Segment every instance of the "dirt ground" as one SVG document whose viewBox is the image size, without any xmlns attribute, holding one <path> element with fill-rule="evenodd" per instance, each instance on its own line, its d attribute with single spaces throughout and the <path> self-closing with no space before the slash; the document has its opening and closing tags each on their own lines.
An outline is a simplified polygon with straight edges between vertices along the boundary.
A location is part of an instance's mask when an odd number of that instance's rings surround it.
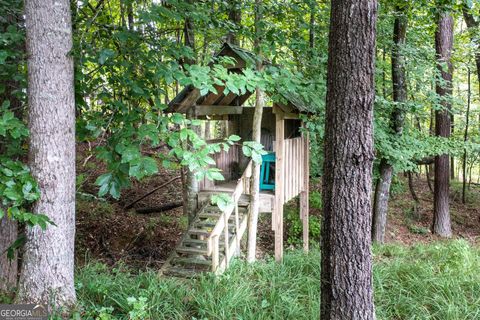
<svg viewBox="0 0 480 320">
<path fill-rule="evenodd" d="M 109 198 L 102 200 L 94 197 L 99 190 L 94 184 L 95 179 L 106 171 L 105 165 L 92 157 L 85 161 L 89 154 L 88 147 L 84 145 L 79 147 L 80 151 L 77 166 L 78 173 L 83 177 L 78 187 L 76 251 L 77 264 L 81 265 L 93 259 L 102 261 L 110 265 L 121 262 L 139 269 L 160 267 L 173 249 L 187 226 L 187 221 L 183 215 L 183 208 L 179 207 L 168 211 L 145 214 L 138 214 L 135 209 L 158 206 L 182 200 L 181 180 L 176 180 L 134 205 L 132 209 L 126 210 L 125 206 L 139 197 L 179 175 L 178 171 L 161 170 L 159 174 L 139 182 L 133 182 L 130 188 L 123 190 L 120 200 Z M 433 195 L 428 186 L 425 176 L 414 177 L 415 190 L 420 200 L 416 213 L 412 208 L 414 204 L 405 178 L 401 177 L 391 198 L 386 237 L 387 242 L 400 242 L 408 245 L 420 242 L 426 242 L 438 239 L 429 232 L 433 211 Z M 465 238 L 472 242 L 478 243 L 480 239 L 480 187 L 475 186 L 470 190 L 467 204 L 461 204 L 460 183 L 453 183 L 451 190 L 451 203 L 452 225 L 455 237 Z M 257 256 L 273 255 L 274 237 L 271 227 L 271 218 L 264 214 L 260 218 L 258 240 L 259 240 Z M 313 180 L 310 191 L 319 191 L 320 187 L 318 180 Z M 311 209 L 310 215 L 320 216 L 320 209 Z"/>
</svg>

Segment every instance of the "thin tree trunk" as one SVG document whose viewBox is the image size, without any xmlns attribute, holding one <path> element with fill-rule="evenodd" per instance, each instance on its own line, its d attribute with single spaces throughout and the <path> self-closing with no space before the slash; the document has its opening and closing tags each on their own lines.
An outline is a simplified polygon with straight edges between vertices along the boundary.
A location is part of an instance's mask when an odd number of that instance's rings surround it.
<svg viewBox="0 0 480 320">
<path fill-rule="evenodd" d="M 413 208 L 413 212 L 416 217 L 418 213 L 418 207 L 420 202 L 418 197 L 415 191 L 413 182 L 412 173 L 410 170 L 407 174 L 408 178 L 408 182 L 409 188 L 412 198 L 414 201 Z"/>
<path fill-rule="evenodd" d="M 198 199 L 199 185 L 198 181 L 195 176 L 195 173 L 187 169 L 186 172 L 186 188 L 185 192 L 187 201 L 184 207 L 184 213 L 188 218 L 189 223 L 192 222 L 195 217 L 198 205 Z M 184 24 L 184 40 L 185 46 L 190 47 L 194 53 L 195 51 L 195 42 L 194 23 L 190 18 L 186 18 Z M 197 135 L 201 136 L 200 127 L 198 126 L 191 126 L 191 128 Z M 187 112 L 187 116 L 190 120 L 196 118 L 192 109 Z M 187 59 L 186 63 L 190 64 L 194 64 L 196 62 L 195 57 L 191 59 Z M 193 0 L 186 1 L 191 5 L 193 5 Z"/>
<path fill-rule="evenodd" d="M 310 49 L 315 49 L 314 48 L 315 46 L 315 17 L 316 1 L 310 1 L 309 6 L 310 4 L 310 12 L 309 31 L 309 45 Z M 313 54 L 313 50 L 312 51 Z"/>
<path fill-rule="evenodd" d="M 436 135 L 440 137 L 450 137 L 451 123 L 450 111 L 451 105 L 448 99 L 452 92 L 452 88 L 451 83 L 453 70 L 451 62 L 451 56 L 453 44 L 453 27 L 454 23 L 453 18 L 449 13 L 444 12 L 439 15 L 437 29 L 435 35 L 435 44 L 438 63 L 438 69 L 441 75 L 443 81 L 436 84 L 436 92 L 442 99 L 443 110 L 436 110 L 436 119 L 435 123 Z M 432 232 L 443 237 L 449 237 L 452 235 L 449 209 L 449 185 L 450 181 L 449 162 L 449 158 L 448 153 L 435 157 L 435 181 L 434 204 L 434 215 L 432 227 Z M 447 63 L 447 70 L 442 66 Z"/>
<path fill-rule="evenodd" d="M 385 159 L 382 159 L 380 165 L 380 176 L 376 186 L 374 200 L 374 211 L 372 225 L 372 241 L 380 243 L 384 242 L 387 219 L 388 205 L 390 187 L 393 175 L 393 167 L 387 163 Z"/>
<path fill-rule="evenodd" d="M 455 180 L 455 159 L 453 155 L 451 155 L 450 158 L 450 178 L 451 180 Z M 451 114 L 451 135 L 453 135 L 454 131 L 454 116 L 455 115 Z"/>
<path fill-rule="evenodd" d="M 425 167 L 427 182 L 430 192 L 432 192 L 433 193 L 434 191 L 431 180 L 430 171 L 431 173 L 430 166 L 431 165 L 426 164 Z"/>
<path fill-rule="evenodd" d="M 26 0 L 25 5 L 26 28 L 27 32 L 29 122 L 30 136 L 29 157 L 32 174 L 39 185 L 41 196 L 33 208 L 33 212 L 47 215 L 56 225 L 49 225 L 44 232 L 37 226 L 26 230 L 26 240 L 17 298 L 21 303 L 43 303 L 60 307 L 69 307 L 74 305 L 76 300 L 74 285 L 75 196 L 75 119 L 73 58 L 71 54 L 72 46 L 72 30 L 70 8 L 70 0 L 46 0 L 42 1 Z"/>
<path fill-rule="evenodd" d="M 464 142 L 468 142 L 468 137 L 469 121 L 471 102 L 471 74 L 470 67 L 468 67 L 467 70 L 467 101 L 466 122 L 464 134 Z M 465 148 L 463 156 L 463 172 L 462 174 L 463 178 L 462 199 L 462 203 L 465 204 L 466 202 L 466 198 L 467 176 L 467 152 L 466 148 Z"/>
<path fill-rule="evenodd" d="M 404 122 L 404 104 L 407 99 L 407 90 L 405 70 L 405 59 L 402 53 L 402 47 L 405 46 L 407 26 L 407 19 L 405 13 L 402 9 L 397 8 L 397 14 L 394 24 L 394 31 L 393 35 L 394 45 L 392 49 L 392 69 L 393 91 L 393 100 L 397 103 L 392 112 L 391 117 L 391 127 L 393 132 L 398 136 L 402 134 Z M 393 175 L 393 167 L 386 159 L 382 159 L 380 163 L 380 177 L 377 183 L 375 191 L 373 216 L 372 235 L 372 240 L 383 244 L 385 236 L 390 188 Z"/>
<path fill-rule="evenodd" d="M 324 155 L 325 153 L 323 184 L 323 207 L 321 273 L 321 320 L 339 319 L 375 319 L 373 299 L 371 250 L 371 201 L 373 150 L 373 124 L 374 78 L 377 2 L 368 0 L 332 0 L 329 42 Z"/>
<path fill-rule="evenodd" d="M 131 31 L 133 31 L 134 27 L 134 22 L 133 7 L 132 2 L 128 2 L 127 5 L 127 11 L 128 25 L 128 29 Z"/>
<path fill-rule="evenodd" d="M 475 47 L 475 60 L 477 72 L 478 82 L 478 89 L 480 95 L 480 40 L 476 31 L 478 28 L 479 24 L 478 20 L 475 20 L 474 16 L 470 13 L 469 8 L 466 7 L 466 1 L 463 7 L 463 13 L 464 19 L 470 33 L 471 42 Z M 479 117 L 479 124 L 480 122 L 480 115 Z"/>
<path fill-rule="evenodd" d="M 249 217 L 247 260 L 249 262 L 255 261 L 256 255 L 256 250 L 257 228 L 260 203 L 260 168 L 261 164 L 254 162 L 253 167 L 251 193 L 251 209 Z M 259 143 L 261 142 L 261 126 L 264 104 L 264 94 L 261 88 L 257 87 L 256 92 L 255 108 L 252 127 L 252 140 Z M 260 47 L 262 39 L 261 38 L 261 30 L 259 24 L 262 18 L 263 5 L 262 0 L 255 0 L 255 30 L 256 34 L 254 46 L 259 57 L 257 61 L 256 69 L 260 72 L 263 68 L 262 59 L 262 55 Z"/>
<path fill-rule="evenodd" d="M 229 0 L 229 4 L 230 8 L 229 13 L 229 20 L 238 28 L 241 24 L 241 9 L 240 4 L 238 0 Z M 229 43 L 235 45 L 239 45 L 239 41 L 237 35 L 236 36 L 237 31 L 236 30 L 232 30 L 228 32 L 226 40 Z"/>
</svg>

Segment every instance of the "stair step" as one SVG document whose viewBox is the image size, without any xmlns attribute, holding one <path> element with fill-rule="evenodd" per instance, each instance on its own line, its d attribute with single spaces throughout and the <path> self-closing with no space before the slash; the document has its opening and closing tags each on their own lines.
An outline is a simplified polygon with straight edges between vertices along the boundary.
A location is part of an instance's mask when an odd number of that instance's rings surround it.
<svg viewBox="0 0 480 320">
<path fill-rule="evenodd" d="M 177 268 L 171 267 L 167 269 L 166 269 L 164 273 L 166 275 L 177 277 L 188 278 L 193 278 L 199 276 L 200 272 L 205 271 L 205 270 L 186 269 L 182 268 Z"/>
<path fill-rule="evenodd" d="M 202 212 L 198 215 L 201 218 L 211 218 L 218 219 L 221 215 L 221 213 Z"/>
<path fill-rule="evenodd" d="M 179 253 L 190 254 L 205 255 L 207 254 L 207 250 L 206 248 L 202 249 L 201 248 L 197 248 L 181 246 L 179 247 L 177 247 L 176 250 Z"/>
<path fill-rule="evenodd" d="M 208 240 L 203 240 L 187 238 L 183 240 L 183 244 L 187 244 L 200 245 L 207 245 Z"/>
<path fill-rule="evenodd" d="M 210 234 L 211 230 L 206 230 L 193 228 L 188 230 L 188 234 L 193 235 L 201 235 L 208 236 Z"/>
<path fill-rule="evenodd" d="M 175 258 L 172 260 L 172 264 L 192 265 L 193 264 L 194 265 L 211 266 L 211 260 L 206 260 L 195 258 L 191 258 L 177 257 L 179 258 Z"/>
</svg>

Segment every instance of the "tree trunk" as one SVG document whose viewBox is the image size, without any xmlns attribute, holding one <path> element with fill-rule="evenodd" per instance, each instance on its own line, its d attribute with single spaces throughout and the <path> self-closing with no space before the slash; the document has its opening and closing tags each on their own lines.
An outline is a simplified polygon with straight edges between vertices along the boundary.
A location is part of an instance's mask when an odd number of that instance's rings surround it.
<svg viewBox="0 0 480 320">
<path fill-rule="evenodd" d="M 435 44 L 438 63 L 438 69 L 441 75 L 443 81 L 436 84 L 436 92 L 442 99 L 442 110 L 435 111 L 435 125 L 436 135 L 442 137 L 450 137 L 451 123 L 450 110 L 452 105 L 447 101 L 452 92 L 451 82 L 453 70 L 451 62 L 451 56 L 453 44 L 453 17 L 448 13 L 442 13 L 439 15 L 437 29 L 435 35 Z M 432 228 L 432 232 L 443 237 L 448 237 L 452 236 L 449 209 L 449 185 L 450 181 L 449 162 L 449 158 L 448 153 L 435 157 L 434 214 Z M 446 70 L 442 65 L 447 64 Z"/>
<path fill-rule="evenodd" d="M 397 14 L 394 24 L 394 31 L 393 35 L 394 45 L 392 49 L 392 70 L 393 92 L 393 100 L 397 103 L 392 112 L 391 117 L 391 127 L 394 134 L 401 135 L 403 130 L 404 116 L 404 104 L 407 99 L 407 89 L 405 71 L 405 60 L 401 49 L 405 44 L 406 40 L 407 20 L 405 13 L 402 9 L 397 8 Z M 390 188 L 393 175 L 393 167 L 386 159 L 382 159 L 380 163 L 380 177 L 377 183 L 375 192 L 373 216 L 372 235 L 372 240 L 375 242 L 384 243 Z"/>
<path fill-rule="evenodd" d="M 187 169 L 186 172 L 186 188 L 185 192 L 187 201 L 184 207 L 184 213 L 188 218 L 189 223 L 191 223 L 195 217 L 198 205 L 198 200 L 199 184 L 195 176 L 195 173 Z M 195 41 L 194 24 L 192 20 L 187 16 L 184 23 L 184 42 L 185 46 L 190 47 L 194 53 L 195 51 Z M 191 128 L 197 135 L 201 135 L 201 131 L 199 126 L 191 126 Z M 188 111 L 187 116 L 190 119 L 194 119 L 195 117 L 193 109 Z M 186 63 L 191 64 L 195 64 L 197 59 L 193 58 L 191 59 L 187 59 Z M 186 1 L 191 5 L 193 5 L 193 0 Z"/>
<path fill-rule="evenodd" d="M 6 251 L 9 247 L 18 237 L 18 225 L 16 221 L 10 219 L 5 216 L 0 221 L 0 292 L 12 290 L 16 288 L 18 271 L 18 259 L 16 251 L 13 259 L 8 260 Z M 17 118 L 24 119 L 24 105 L 13 92 L 20 86 L 18 82 L 10 78 L 7 77 L 0 82 L 4 85 L 4 92 L 0 96 L 0 101 L 4 101 L 8 100 L 10 103 L 10 108 Z M 5 20 L 0 22 L 0 33 L 6 32 L 7 28 L 11 25 L 19 23 L 21 12 L 20 11 L 2 12 L 5 16 Z M 10 49 L 25 52 L 23 41 L 18 41 Z M 0 154 L 4 152 L 3 147 L 6 146 L 0 142 Z M 0 201 L 0 207 L 6 214 L 6 209 L 1 207 Z M 22 63 L 20 61 L 14 63 Z"/>
<path fill-rule="evenodd" d="M 230 8 L 229 13 L 229 20 L 238 28 L 241 24 L 241 12 L 240 5 L 237 0 L 230 0 L 229 3 Z M 232 30 L 228 32 L 226 40 L 229 43 L 235 45 L 239 45 L 239 41 L 236 34 L 237 32 L 236 30 Z"/>
<path fill-rule="evenodd" d="M 310 12 L 309 31 L 309 48 L 312 49 L 314 49 L 315 45 L 315 16 L 316 2 L 314 1 L 310 1 L 309 5 L 310 7 Z M 311 53 L 313 54 L 313 50 L 312 51 Z"/>
<path fill-rule="evenodd" d="M 6 251 L 9 247 L 17 238 L 17 221 L 12 220 L 5 216 L 0 221 L 0 293 L 10 291 L 16 287 L 18 269 L 17 256 L 16 252 L 12 260 L 8 260 Z"/>
<path fill-rule="evenodd" d="M 188 222 L 191 223 L 195 217 L 198 206 L 198 199 L 199 185 L 198 181 L 195 176 L 195 172 L 190 171 L 187 166 L 185 177 L 185 186 L 184 184 L 186 199 L 186 203 L 184 207 L 184 213 L 188 218 Z M 190 120 L 194 118 L 193 109 L 188 111 L 187 116 Z M 200 134 L 199 129 L 198 131 L 199 126 L 191 126 L 191 129 L 198 135 Z"/>
<path fill-rule="evenodd" d="M 251 202 L 251 209 L 249 217 L 247 261 L 251 262 L 255 261 L 256 251 L 257 228 L 260 203 L 260 168 L 261 164 L 254 162 L 252 169 Z M 255 108 L 252 127 L 252 140 L 259 143 L 261 142 L 261 125 L 264 103 L 264 94 L 261 88 L 257 87 L 256 90 L 256 95 Z M 254 45 L 259 57 L 256 67 L 258 71 L 261 71 L 263 67 L 262 62 L 262 56 L 260 48 L 261 38 L 261 32 L 259 24 L 262 18 L 262 0 L 255 0 L 255 28 L 256 36 Z"/>
<path fill-rule="evenodd" d="M 371 249 L 371 201 L 373 150 L 373 120 L 375 45 L 377 2 L 368 0 L 332 0 L 329 43 L 325 132 L 325 154 L 323 184 L 323 203 L 321 283 L 321 319 L 374 319 Z"/>
<path fill-rule="evenodd" d="M 27 33 L 29 123 L 30 135 L 29 158 L 32 174 L 39 185 L 41 196 L 33 208 L 33 212 L 47 215 L 56 225 L 49 225 L 44 232 L 37 226 L 26 230 L 26 240 L 17 298 L 21 303 L 43 303 L 61 307 L 70 307 L 75 303 L 74 274 L 75 204 L 75 117 L 73 59 L 71 54 L 72 46 L 72 35 L 70 9 L 70 2 L 66 0 L 49 0 L 41 1 L 25 0 L 26 29 Z"/>
<path fill-rule="evenodd" d="M 451 180 L 455 180 L 455 159 L 453 155 L 451 156 L 450 157 L 450 178 Z M 455 134 L 454 133 L 454 115 L 452 114 L 450 115 L 451 119 L 451 135 Z"/>
<path fill-rule="evenodd" d="M 471 40 L 475 47 L 475 58 L 477 73 L 479 87 L 478 90 L 480 95 L 480 40 L 476 31 L 479 25 L 479 22 L 475 20 L 473 15 L 470 12 L 468 8 L 464 4 L 463 9 L 463 14 L 467 27 L 470 32 L 470 36 Z M 479 117 L 479 124 L 480 122 L 480 115 Z"/>
<path fill-rule="evenodd" d="M 467 69 L 467 102 L 466 121 L 464 135 L 464 142 L 467 142 L 468 139 L 469 121 L 471 102 L 471 72 L 469 66 Z M 462 162 L 463 167 L 463 171 L 462 175 L 463 179 L 462 196 L 462 203 L 465 204 L 466 202 L 466 198 L 467 176 L 467 152 L 466 148 L 465 148 L 463 156 L 463 164 Z"/>
<path fill-rule="evenodd" d="M 388 207 L 389 193 L 392 179 L 393 175 L 393 167 L 387 163 L 386 159 L 382 159 L 380 165 L 380 176 L 376 186 L 374 200 L 374 211 L 372 225 L 372 241 L 380 243 L 384 243 L 385 234 L 387 218 Z"/>
</svg>

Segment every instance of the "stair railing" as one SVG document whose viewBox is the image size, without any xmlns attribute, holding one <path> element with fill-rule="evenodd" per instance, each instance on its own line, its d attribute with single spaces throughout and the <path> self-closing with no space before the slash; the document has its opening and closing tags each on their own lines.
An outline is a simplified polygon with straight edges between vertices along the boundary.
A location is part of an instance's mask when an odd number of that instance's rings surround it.
<svg viewBox="0 0 480 320">
<path fill-rule="evenodd" d="M 231 259 L 235 253 L 240 254 L 240 232 L 239 209 L 238 209 L 240 197 L 244 194 L 251 194 L 251 183 L 252 169 L 253 165 L 251 160 L 242 175 L 238 180 L 235 188 L 231 196 L 231 201 L 233 204 L 230 209 L 223 212 L 212 231 L 208 239 L 207 246 L 208 255 L 212 257 L 212 272 L 222 271 L 228 267 Z M 228 222 L 233 212 L 235 215 L 235 242 L 231 248 L 230 244 L 229 224 Z M 220 243 L 219 239 L 223 232 L 224 238 L 224 264 L 220 265 Z"/>
</svg>

